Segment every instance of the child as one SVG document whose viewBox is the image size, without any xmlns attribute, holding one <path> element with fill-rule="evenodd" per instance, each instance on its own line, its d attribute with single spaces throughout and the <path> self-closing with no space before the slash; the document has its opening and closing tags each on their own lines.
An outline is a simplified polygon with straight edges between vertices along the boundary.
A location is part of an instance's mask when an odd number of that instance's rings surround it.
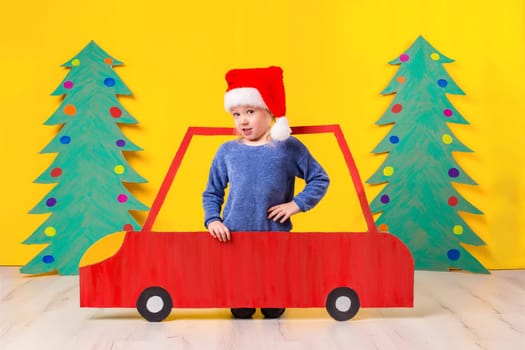
<svg viewBox="0 0 525 350">
<path fill-rule="evenodd" d="M 314 207 L 325 194 L 329 183 L 329 178 L 324 170 L 299 140 L 290 136 L 290 130 L 285 114 L 285 97 L 282 76 L 282 70 L 280 67 L 234 69 L 225 74 L 228 88 L 224 98 L 225 109 L 232 114 L 239 139 L 227 142 L 220 146 L 211 165 L 207 186 L 203 194 L 203 204 L 205 215 L 205 224 L 211 235 L 222 242 L 230 241 L 232 231 L 290 231 L 292 227 L 290 217 L 302 211 L 306 211 Z M 252 308 L 232 309 L 232 314 L 238 318 L 250 318 L 256 310 Z M 284 308 L 268 308 L 261 310 L 266 318 L 277 318 L 284 312 Z M 296 177 L 304 179 L 306 184 L 304 190 L 294 196 L 294 185 Z M 221 211 L 225 195 L 225 189 L 229 184 L 229 193 L 221 219 Z"/>
</svg>

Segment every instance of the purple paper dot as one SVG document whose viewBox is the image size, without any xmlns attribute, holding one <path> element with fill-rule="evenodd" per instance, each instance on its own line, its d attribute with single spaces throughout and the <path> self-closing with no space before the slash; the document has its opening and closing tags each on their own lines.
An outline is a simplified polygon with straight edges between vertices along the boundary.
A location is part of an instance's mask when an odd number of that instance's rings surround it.
<svg viewBox="0 0 525 350">
<path fill-rule="evenodd" d="M 449 178 L 450 177 L 455 178 L 459 176 L 459 170 L 456 168 L 450 168 L 448 171 Z"/>
<path fill-rule="evenodd" d="M 63 86 L 65 87 L 63 88 L 69 89 L 73 88 L 74 84 L 73 82 L 68 80 L 69 81 L 64 82 Z"/>
<path fill-rule="evenodd" d="M 443 79 L 439 79 L 437 82 L 438 86 L 444 88 L 448 85 L 448 84 L 447 80 Z"/>
<path fill-rule="evenodd" d="M 127 195 L 123 194 L 119 194 L 117 198 L 117 199 L 119 203 L 123 203 L 127 202 L 128 198 Z"/>
<path fill-rule="evenodd" d="M 447 117 L 451 117 L 453 115 L 453 111 L 450 109 L 444 109 L 443 112 L 444 116 Z"/>
<path fill-rule="evenodd" d="M 56 205 L 57 201 L 56 198 L 51 197 L 46 200 L 46 204 L 48 207 L 52 207 Z"/>
<path fill-rule="evenodd" d="M 385 194 L 381 196 L 380 199 L 381 203 L 386 204 L 390 202 L 390 197 L 387 195 Z"/>
<path fill-rule="evenodd" d="M 119 147 L 124 147 L 126 144 L 125 140 L 121 139 L 120 139 L 116 141 L 116 145 Z"/>
<path fill-rule="evenodd" d="M 410 58 L 411 57 L 407 54 L 401 54 L 399 59 L 400 59 L 401 62 L 407 62 Z"/>
<path fill-rule="evenodd" d="M 42 259 L 43 263 L 48 264 L 53 263 L 55 260 L 53 256 L 51 255 L 46 255 L 42 257 Z"/>
<path fill-rule="evenodd" d="M 108 87 L 113 87 L 115 84 L 115 79 L 111 78 L 105 78 L 104 81 L 104 85 Z"/>
<path fill-rule="evenodd" d="M 393 144 L 395 144 L 399 143 L 399 137 L 395 135 L 393 135 L 389 137 L 389 141 Z"/>
<path fill-rule="evenodd" d="M 450 249 L 447 253 L 448 258 L 451 260 L 455 261 L 459 259 L 460 255 L 460 254 L 459 250 L 455 249 Z"/>
</svg>

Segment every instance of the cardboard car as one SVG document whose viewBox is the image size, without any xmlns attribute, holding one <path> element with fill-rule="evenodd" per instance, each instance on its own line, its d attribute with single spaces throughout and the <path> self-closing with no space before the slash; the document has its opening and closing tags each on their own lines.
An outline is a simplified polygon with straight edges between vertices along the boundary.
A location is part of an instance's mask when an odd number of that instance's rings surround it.
<svg viewBox="0 0 525 350">
<path fill-rule="evenodd" d="M 368 227 L 368 232 L 233 232 L 231 241 L 222 244 L 207 232 L 154 232 L 152 227 L 191 140 L 194 135 L 232 135 L 232 128 L 189 128 L 168 171 L 141 231 L 127 232 L 120 248 L 116 254 L 100 262 L 80 268 L 80 306 L 103 308 L 136 308 L 146 320 L 154 322 L 165 320 L 173 308 L 233 308 L 242 307 L 265 308 L 296 308 L 325 307 L 329 315 L 339 321 L 349 320 L 363 307 L 413 307 L 414 261 L 407 247 L 393 234 L 377 231 L 357 169 L 339 125 L 323 125 L 293 128 L 293 134 L 322 133 L 334 133 L 345 159 Z"/>
</svg>

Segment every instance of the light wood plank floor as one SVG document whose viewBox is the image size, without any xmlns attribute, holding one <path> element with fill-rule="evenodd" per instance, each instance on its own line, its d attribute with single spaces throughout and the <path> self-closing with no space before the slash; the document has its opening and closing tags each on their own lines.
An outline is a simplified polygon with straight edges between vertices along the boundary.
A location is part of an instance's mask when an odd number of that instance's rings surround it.
<svg viewBox="0 0 525 350">
<path fill-rule="evenodd" d="M 311 349 L 457 349 L 466 349 L 525 350 L 525 270 L 493 271 L 491 275 L 480 275 L 458 272 L 431 272 L 417 271 L 415 277 L 415 307 L 411 309 L 362 309 L 354 319 L 346 322 L 337 322 L 330 318 L 324 309 L 288 309 L 280 320 L 264 320 L 258 311 L 253 320 L 234 320 L 227 309 L 174 310 L 167 320 L 161 323 L 150 323 L 142 319 L 135 309 L 79 309 L 78 277 L 69 276 L 28 277 L 21 275 L 16 267 L 0 267 L 0 350 L 121 349 L 129 350 L 138 349 L 269 349 L 273 350 L 288 349 L 306 350 Z"/>
</svg>

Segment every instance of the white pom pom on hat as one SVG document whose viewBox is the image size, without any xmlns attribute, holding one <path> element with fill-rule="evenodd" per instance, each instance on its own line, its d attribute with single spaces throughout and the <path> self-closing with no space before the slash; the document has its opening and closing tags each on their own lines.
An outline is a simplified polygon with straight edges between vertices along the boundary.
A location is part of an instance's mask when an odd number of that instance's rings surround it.
<svg viewBox="0 0 525 350">
<path fill-rule="evenodd" d="M 286 111 L 285 94 L 283 80 L 283 72 L 281 68 L 276 66 L 272 66 L 265 68 L 232 69 L 226 73 L 226 79 L 228 87 L 224 97 L 224 104 L 226 111 L 231 112 L 232 107 L 241 106 L 250 106 L 264 108 L 268 109 L 272 113 L 276 119 L 272 127 L 270 132 L 272 139 L 280 141 L 287 139 L 290 135 L 291 131 L 286 115 Z"/>
</svg>

